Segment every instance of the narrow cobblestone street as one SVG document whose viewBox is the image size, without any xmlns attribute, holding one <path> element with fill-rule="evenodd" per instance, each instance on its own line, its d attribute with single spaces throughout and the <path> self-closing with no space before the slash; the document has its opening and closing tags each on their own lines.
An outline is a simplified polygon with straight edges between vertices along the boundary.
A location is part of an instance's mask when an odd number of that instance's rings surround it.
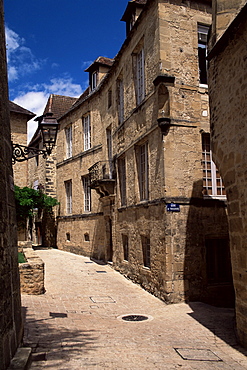
<svg viewBox="0 0 247 370">
<path fill-rule="evenodd" d="M 45 263 L 46 271 L 45 282 L 46 294 L 38 296 L 22 295 L 23 312 L 26 320 L 25 326 L 24 345 L 33 347 L 33 362 L 30 369 L 57 369 L 66 370 L 89 369 L 202 369 L 247 369 L 247 361 L 246 352 L 237 345 L 234 333 L 234 313 L 232 309 L 217 308 L 201 303 L 167 305 L 122 276 L 107 265 L 99 265 L 87 258 L 69 253 L 51 249 L 36 251 Z M 146 315 L 148 320 L 134 322 L 122 320 L 121 315 Z"/>
</svg>

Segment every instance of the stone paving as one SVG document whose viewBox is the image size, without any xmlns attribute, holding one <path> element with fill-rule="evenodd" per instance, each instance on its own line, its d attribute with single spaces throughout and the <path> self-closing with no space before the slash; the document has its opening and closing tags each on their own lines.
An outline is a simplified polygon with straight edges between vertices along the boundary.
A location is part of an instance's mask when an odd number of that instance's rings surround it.
<svg viewBox="0 0 247 370">
<path fill-rule="evenodd" d="M 46 268 L 45 281 L 46 293 L 40 296 L 22 295 L 23 310 L 26 321 L 25 325 L 24 346 L 32 346 L 33 356 L 32 369 L 68 370 L 87 369 L 181 369 L 247 369 L 247 352 L 237 345 L 234 333 L 234 313 L 232 309 L 217 308 L 201 303 L 167 305 L 115 271 L 110 266 L 98 264 L 85 257 L 53 249 L 36 251 L 45 263 Z M 122 321 L 122 315 L 144 315 L 149 318 L 144 321 Z"/>
</svg>

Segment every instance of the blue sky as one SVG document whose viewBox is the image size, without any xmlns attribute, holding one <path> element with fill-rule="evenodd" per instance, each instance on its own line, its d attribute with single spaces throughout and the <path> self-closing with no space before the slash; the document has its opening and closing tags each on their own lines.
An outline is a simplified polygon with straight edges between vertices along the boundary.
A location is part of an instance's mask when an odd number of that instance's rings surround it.
<svg viewBox="0 0 247 370">
<path fill-rule="evenodd" d="M 120 21 L 128 2 L 128 0 L 4 0 L 9 85 L 9 98 L 13 101 L 38 115 L 42 113 L 48 97 L 51 93 L 77 97 L 88 86 L 88 73 L 83 71 L 99 56 L 104 56 L 112 58 L 116 55 L 125 39 L 125 23 Z M 29 138 L 37 127 L 31 122 L 29 126 Z"/>
</svg>

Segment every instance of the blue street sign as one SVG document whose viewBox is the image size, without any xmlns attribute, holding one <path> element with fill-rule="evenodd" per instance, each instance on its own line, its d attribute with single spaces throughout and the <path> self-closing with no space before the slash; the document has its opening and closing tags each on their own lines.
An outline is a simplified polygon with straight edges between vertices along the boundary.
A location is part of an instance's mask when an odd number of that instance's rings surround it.
<svg viewBox="0 0 247 370">
<path fill-rule="evenodd" d="M 178 204 L 172 203 L 170 203 L 166 205 L 166 210 L 169 212 L 180 212 L 180 205 Z"/>
</svg>

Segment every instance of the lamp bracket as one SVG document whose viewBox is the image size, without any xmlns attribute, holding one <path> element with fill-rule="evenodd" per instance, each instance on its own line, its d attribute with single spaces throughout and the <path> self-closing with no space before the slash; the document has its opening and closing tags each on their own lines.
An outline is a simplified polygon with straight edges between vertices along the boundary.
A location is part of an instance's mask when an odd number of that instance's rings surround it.
<svg viewBox="0 0 247 370">
<path fill-rule="evenodd" d="M 21 162 L 29 159 L 34 157 L 38 155 L 43 155 L 43 159 L 47 157 L 47 152 L 44 150 L 39 149 L 37 148 L 29 147 L 17 144 L 12 143 L 12 148 L 13 152 L 12 157 L 12 164 L 14 164 L 17 162 Z"/>
</svg>

